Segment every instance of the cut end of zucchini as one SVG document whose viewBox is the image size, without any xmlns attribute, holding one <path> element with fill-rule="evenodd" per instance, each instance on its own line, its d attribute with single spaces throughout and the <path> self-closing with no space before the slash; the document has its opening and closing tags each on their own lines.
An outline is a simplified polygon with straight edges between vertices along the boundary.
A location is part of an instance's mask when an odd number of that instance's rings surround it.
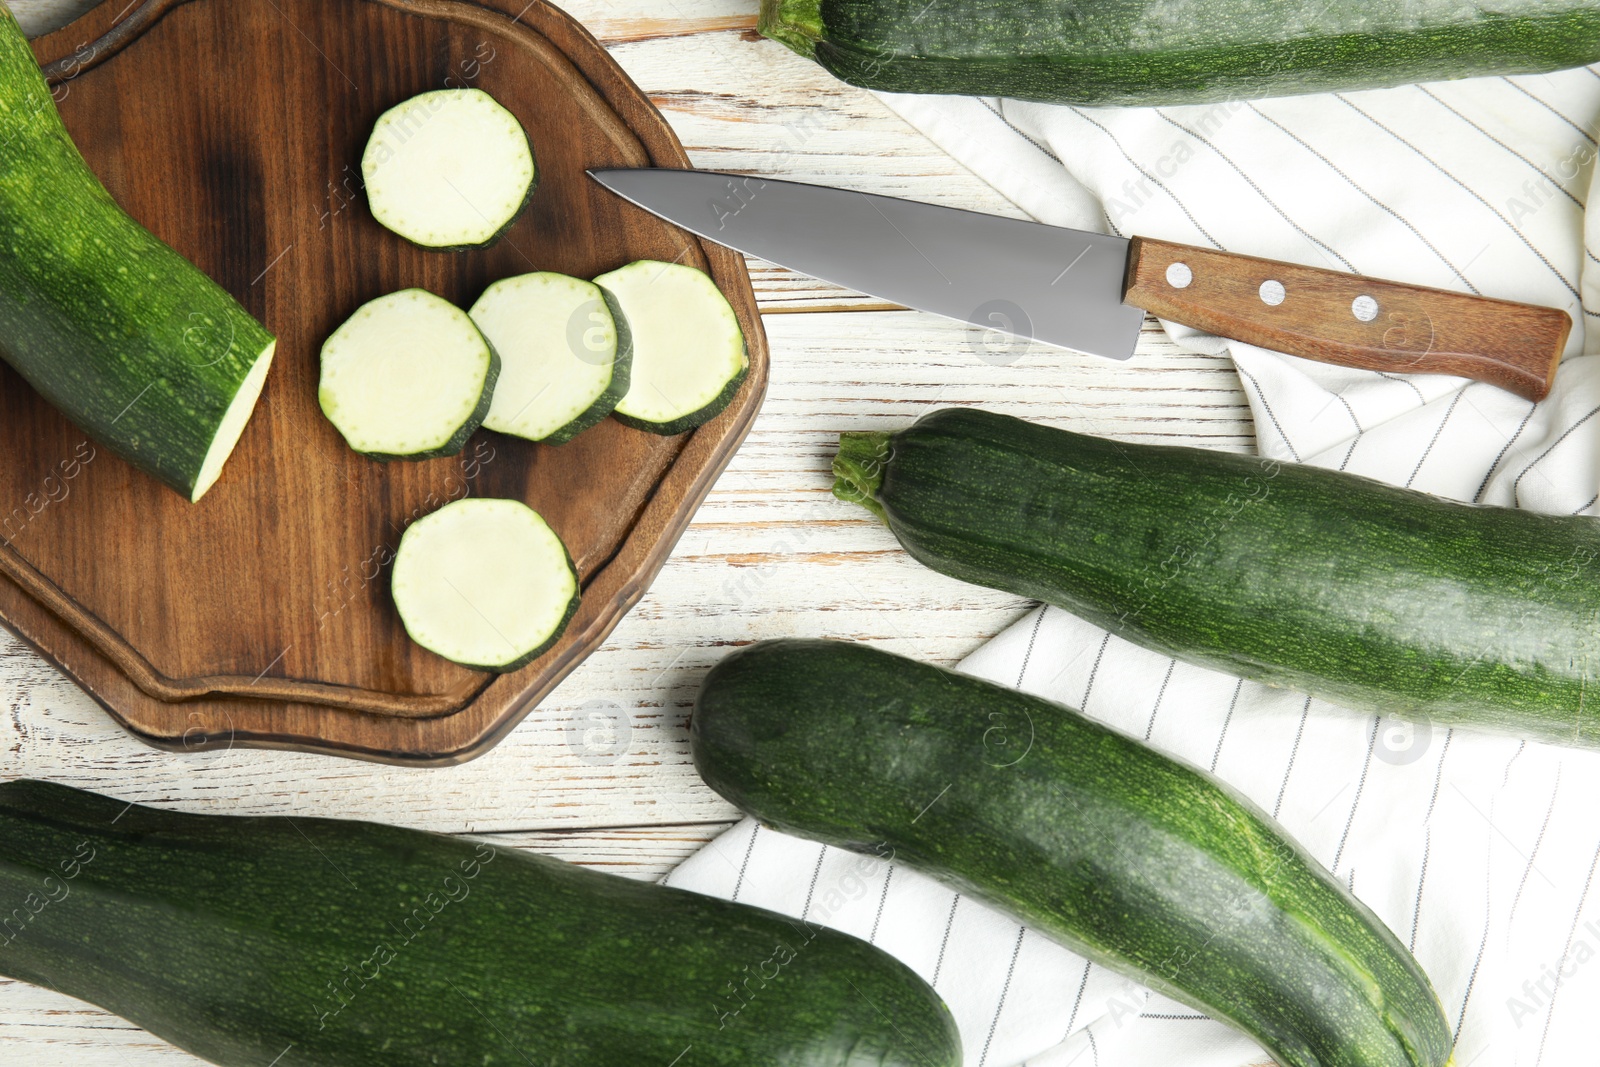
<svg viewBox="0 0 1600 1067">
<path fill-rule="evenodd" d="M 702 271 L 686 265 L 646 260 L 635 262 L 594 279 L 616 302 L 632 336 L 631 382 L 613 414 L 627 425 L 664 435 L 681 433 L 710 421 L 730 404 L 748 371 L 748 357 L 741 328 L 734 310 L 713 280 Z"/>
<path fill-rule="evenodd" d="M 519 501 L 469 498 L 453 502 L 409 526 L 402 538 L 391 577 L 394 600 L 406 630 L 414 641 L 448 660 L 480 671 L 507 672 L 521 668 L 548 649 L 558 638 L 577 609 L 580 597 L 578 575 L 562 541 L 537 513 Z"/>
<path fill-rule="evenodd" d="M 456 454 L 481 423 L 488 410 L 499 368 L 499 358 L 467 313 L 434 294 L 418 289 L 408 289 L 375 299 L 360 308 L 323 343 L 319 400 L 324 413 L 355 450 L 378 459 L 422 459 Z"/>
<path fill-rule="evenodd" d="M 275 354 L 276 341 L 272 340 L 261 352 L 242 382 L 225 412 L 203 461 L 190 496 L 191 502 L 198 502 L 216 482 L 247 426 L 261 394 Z"/>
<path fill-rule="evenodd" d="M 554 272 L 535 272 L 491 284 L 469 313 L 503 361 L 484 427 L 489 429 L 551 444 L 562 444 L 609 415 L 628 388 L 631 351 L 626 325 L 598 285 Z"/>
<path fill-rule="evenodd" d="M 840 435 L 839 450 L 831 465 L 835 478 L 833 494 L 840 499 L 863 506 L 873 513 L 880 521 L 888 521 L 883 506 L 876 498 L 891 451 L 891 434 L 882 432 L 845 432 Z"/>
<path fill-rule="evenodd" d="M 536 165 L 527 135 L 515 116 L 481 89 L 448 89 L 419 94 L 384 113 L 378 120 L 363 155 L 362 170 L 372 216 L 385 227 L 420 246 L 441 250 L 480 247 L 493 242 L 512 224 L 528 202 L 536 182 Z"/>
<path fill-rule="evenodd" d="M 824 35 L 819 0 L 762 0 L 758 21 L 758 31 L 763 35 L 784 45 L 807 59 L 815 59 L 815 44 Z"/>
</svg>

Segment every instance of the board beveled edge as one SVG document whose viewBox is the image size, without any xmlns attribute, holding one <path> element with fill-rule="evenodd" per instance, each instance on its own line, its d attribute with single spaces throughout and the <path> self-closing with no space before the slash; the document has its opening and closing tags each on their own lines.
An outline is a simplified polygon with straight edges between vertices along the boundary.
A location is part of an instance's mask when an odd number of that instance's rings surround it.
<svg viewBox="0 0 1600 1067">
<path fill-rule="evenodd" d="M 747 435 L 764 398 L 769 376 L 769 348 L 742 255 L 685 233 L 705 257 L 713 278 L 730 300 L 745 333 L 751 367 L 744 387 L 726 411 L 691 433 L 610 561 L 591 578 L 580 612 L 554 650 L 523 670 L 494 678 L 457 711 L 420 718 L 378 714 L 330 705 L 216 695 L 168 703 L 150 696 L 89 641 L 6 576 L 0 574 L 0 622 L 72 679 L 131 734 L 157 747 L 186 752 L 244 747 L 316 752 L 405 765 L 444 765 L 464 762 L 492 748 L 601 643 L 644 594 L 719 475 Z M 678 139 L 659 112 L 591 34 L 567 14 L 540 0 L 524 6 L 520 0 L 365 0 L 436 18 L 461 7 L 479 7 L 532 29 L 565 58 L 644 147 L 652 165 L 687 169 L 691 164 Z M 114 55 L 168 11 L 192 0 L 149 0 L 130 13 L 120 0 L 107 0 L 72 23 L 33 42 L 36 55 L 62 55 L 83 70 Z"/>
<path fill-rule="evenodd" d="M 345 685 L 315 680 L 220 673 L 177 677 L 164 672 L 153 663 L 151 656 L 66 593 L 54 580 L 4 544 L 0 546 L 0 572 L 83 637 L 148 696 L 167 703 L 238 697 L 332 706 L 360 712 L 420 719 L 456 713 L 479 696 L 492 679 L 484 676 L 468 677 L 441 692 L 413 693 Z M 471 25 L 513 40 L 569 88 L 572 99 L 627 162 L 641 167 L 651 162 L 650 153 L 630 123 L 551 38 L 522 19 L 529 7 L 512 17 L 471 0 L 362 0 L 418 17 L 459 25 Z M 79 33 L 75 23 L 59 32 L 80 40 L 68 56 L 48 62 L 45 75 L 65 94 L 76 76 L 114 57 L 174 10 L 195 0 L 148 0 L 114 9 L 108 1 L 83 17 L 96 23 Z M 624 538 L 586 582 L 586 587 L 620 553 Z M 50 37 L 34 43 L 36 57 L 52 55 Z M 89 34 L 102 29 L 104 34 L 89 41 Z M 641 115 L 660 119 L 652 109 Z"/>
</svg>

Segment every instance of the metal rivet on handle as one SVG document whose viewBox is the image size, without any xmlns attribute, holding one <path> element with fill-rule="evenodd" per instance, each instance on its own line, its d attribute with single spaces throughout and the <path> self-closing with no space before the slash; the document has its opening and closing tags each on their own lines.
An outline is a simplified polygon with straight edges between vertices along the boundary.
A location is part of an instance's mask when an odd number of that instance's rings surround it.
<svg viewBox="0 0 1600 1067">
<path fill-rule="evenodd" d="M 1356 298 L 1352 303 L 1352 313 L 1360 322 L 1372 322 L 1378 316 L 1379 306 L 1375 299 L 1367 295 L 1363 295 Z"/>
<path fill-rule="evenodd" d="M 1260 299 L 1269 306 L 1277 306 L 1283 303 L 1286 297 L 1286 290 L 1283 284 L 1276 280 L 1267 280 L 1260 285 L 1259 292 Z"/>
<path fill-rule="evenodd" d="M 1174 262 L 1167 267 L 1165 275 L 1168 284 L 1177 289 L 1187 288 L 1193 282 L 1193 272 L 1187 264 L 1180 262 Z"/>
</svg>

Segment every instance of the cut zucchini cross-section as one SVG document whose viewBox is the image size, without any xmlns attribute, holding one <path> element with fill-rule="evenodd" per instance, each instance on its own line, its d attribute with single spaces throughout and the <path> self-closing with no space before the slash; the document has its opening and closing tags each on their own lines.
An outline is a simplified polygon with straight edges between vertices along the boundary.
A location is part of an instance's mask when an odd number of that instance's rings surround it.
<svg viewBox="0 0 1600 1067">
<path fill-rule="evenodd" d="M 485 428 L 552 444 L 562 444 L 609 415 L 628 388 L 631 353 L 627 324 L 605 292 L 592 283 L 553 272 L 537 272 L 498 281 L 487 289 L 469 312 L 503 362 Z"/>
<path fill-rule="evenodd" d="M 714 282 L 702 271 L 682 264 L 642 260 L 596 278 L 595 283 L 613 295 L 629 325 L 634 350 L 629 388 L 613 414 L 627 425 L 665 435 L 677 434 L 707 422 L 729 405 L 748 371 L 748 357 L 738 317 Z"/>
<path fill-rule="evenodd" d="M 577 572 L 560 538 L 535 511 L 516 500 L 467 498 L 451 503 L 412 524 L 403 535 L 393 568 L 392 589 L 395 603 L 407 632 L 418 644 L 454 662 L 480 670 L 508 672 L 526 665 L 553 645 L 576 610 L 580 597 Z"/>
<path fill-rule="evenodd" d="M 83 433 L 192 501 L 199 501 L 217 480 L 252 416 L 272 364 L 275 338 L 225 290 L 126 213 L 86 164 L 62 121 L 30 45 L 9 9 L 0 3 L 0 246 L 0 358 Z M 0 387 L 10 403 L 6 419 L 16 418 L 20 387 L 9 381 Z M 21 501 L 0 502 L 0 515 Z M 4 461 L 24 463 L 21 453 Z"/>
<path fill-rule="evenodd" d="M 457 454 L 481 423 L 490 405 L 500 366 L 494 350 L 464 311 L 425 290 L 409 289 L 374 299 L 357 310 L 322 346 L 319 400 L 323 411 L 353 449 L 376 459 L 423 459 Z"/>
<path fill-rule="evenodd" d="M 481 89 L 451 89 L 427 92 L 407 100 L 384 113 L 377 121 L 362 158 L 363 178 L 373 216 L 382 226 L 423 247 L 446 250 L 480 247 L 491 243 L 508 229 L 526 205 L 536 184 L 536 165 L 527 135 L 515 116 Z"/>
</svg>

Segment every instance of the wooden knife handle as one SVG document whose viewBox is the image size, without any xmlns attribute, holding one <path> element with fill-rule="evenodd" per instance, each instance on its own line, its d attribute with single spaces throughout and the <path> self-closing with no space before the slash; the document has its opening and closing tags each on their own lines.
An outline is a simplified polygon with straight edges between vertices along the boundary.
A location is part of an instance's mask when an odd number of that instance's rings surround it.
<svg viewBox="0 0 1600 1067">
<path fill-rule="evenodd" d="M 1478 379 L 1537 402 L 1547 394 L 1573 322 L 1562 310 L 1368 278 L 1356 275 L 1137 237 L 1132 239 L 1124 301 L 1164 318 L 1224 337 L 1331 364 L 1394 372 L 1450 374 Z"/>
</svg>

